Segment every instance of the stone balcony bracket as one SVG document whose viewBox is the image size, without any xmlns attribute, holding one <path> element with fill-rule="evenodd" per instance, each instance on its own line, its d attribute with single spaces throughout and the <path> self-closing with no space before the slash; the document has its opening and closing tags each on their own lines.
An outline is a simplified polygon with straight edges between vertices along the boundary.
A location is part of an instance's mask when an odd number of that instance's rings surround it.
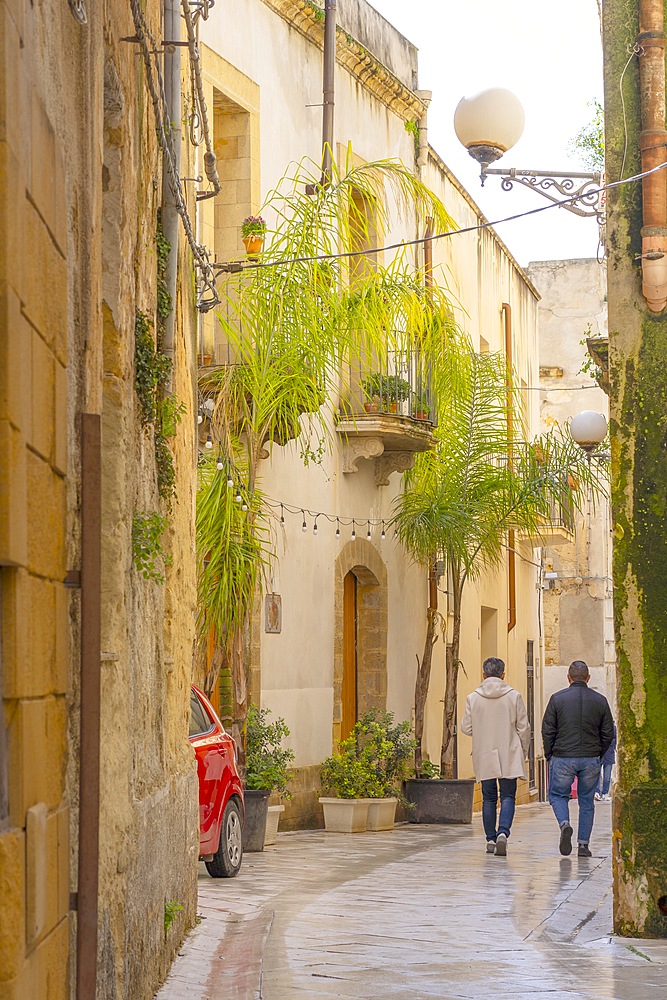
<svg viewBox="0 0 667 1000">
<path fill-rule="evenodd" d="M 339 419 L 336 429 L 342 440 L 342 470 L 345 475 L 359 472 L 358 464 L 361 459 L 373 460 L 375 464 L 375 481 L 377 486 L 388 486 L 391 472 L 403 472 L 413 467 L 417 453 L 429 450 L 436 445 L 431 422 L 399 414 L 364 413 L 344 416 Z"/>
</svg>

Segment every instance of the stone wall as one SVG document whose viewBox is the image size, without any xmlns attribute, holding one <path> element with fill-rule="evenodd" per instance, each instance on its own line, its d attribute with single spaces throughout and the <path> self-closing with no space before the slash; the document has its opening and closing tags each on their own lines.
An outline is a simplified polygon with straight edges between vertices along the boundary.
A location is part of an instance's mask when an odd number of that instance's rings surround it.
<svg viewBox="0 0 667 1000">
<path fill-rule="evenodd" d="M 185 280 L 177 298 L 175 392 L 187 411 L 174 442 L 177 493 L 165 541 L 174 559 L 165 586 L 144 580 L 133 566 L 131 530 L 135 510 L 159 510 L 152 431 L 141 429 L 134 383 L 135 310 L 155 318 L 157 213 L 162 172 L 151 111 L 135 47 L 118 40 L 134 33 L 129 5 L 114 0 L 79 24 L 67 3 L 0 2 L 0 469 L 0 691 L 5 721 L 0 730 L 0 880 L 4 912 L 0 925 L 0 994 L 14 1000 L 64 1000 L 72 995 L 76 970 L 75 907 L 77 883 L 80 657 L 80 601 L 78 591 L 64 588 L 65 573 L 81 567 L 80 413 L 102 414 L 102 506 L 101 794 L 99 860 L 98 1000 L 151 997 L 196 912 L 197 778 L 187 736 L 194 603 L 192 378 L 194 311 L 186 256 L 181 253 Z M 164 905 L 174 898 L 184 907 L 168 935 L 164 928 Z M 145 13 L 158 37 L 161 6 L 151 0 Z"/>
</svg>

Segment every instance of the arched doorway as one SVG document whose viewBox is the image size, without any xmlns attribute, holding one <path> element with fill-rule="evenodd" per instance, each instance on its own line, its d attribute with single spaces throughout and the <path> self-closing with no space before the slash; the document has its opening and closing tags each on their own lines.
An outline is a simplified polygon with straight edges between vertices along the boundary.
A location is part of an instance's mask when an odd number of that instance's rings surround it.
<svg viewBox="0 0 667 1000">
<path fill-rule="evenodd" d="M 379 553 L 371 543 L 362 539 L 349 542 L 340 553 L 335 563 L 335 619 L 333 737 L 334 745 L 349 734 L 356 721 L 371 708 L 385 709 L 387 694 L 387 577 L 386 568 Z"/>
</svg>

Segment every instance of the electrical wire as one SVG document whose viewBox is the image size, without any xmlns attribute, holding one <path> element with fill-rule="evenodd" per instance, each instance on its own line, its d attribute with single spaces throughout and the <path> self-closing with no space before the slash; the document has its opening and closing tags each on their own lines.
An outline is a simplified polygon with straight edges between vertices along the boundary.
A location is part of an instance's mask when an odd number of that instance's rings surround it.
<svg viewBox="0 0 667 1000">
<path fill-rule="evenodd" d="M 245 270 L 278 267 L 291 264 L 366 257 L 412 246 L 425 244 L 426 242 L 449 238 L 494 227 L 576 202 L 582 196 L 573 196 L 493 221 L 485 221 L 475 225 L 367 249 L 329 254 L 313 255 L 269 261 L 236 261 L 212 265 L 214 270 L 236 272 Z M 666 162 L 628 178 L 606 184 L 590 191 L 587 195 L 599 194 L 642 179 L 667 167 Z M 667 143 L 662 143 L 650 148 L 667 148 Z"/>
</svg>

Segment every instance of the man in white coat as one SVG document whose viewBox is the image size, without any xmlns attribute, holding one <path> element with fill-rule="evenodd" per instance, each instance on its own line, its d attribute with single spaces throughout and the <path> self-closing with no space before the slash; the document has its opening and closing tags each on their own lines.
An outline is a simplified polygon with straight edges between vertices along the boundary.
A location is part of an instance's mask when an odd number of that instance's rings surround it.
<svg viewBox="0 0 667 1000">
<path fill-rule="evenodd" d="M 497 657 L 489 657 L 483 663 L 483 681 L 477 689 L 467 697 L 465 711 L 461 724 L 462 733 L 472 736 L 472 757 L 476 779 L 481 782 L 483 800 L 482 813 L 487 852 L 504 857 L 507 852 L 507 843 L 515 810 L 517 778 L 526 778 L 525 761 L 528 755 L 530 740 L 530 726 L 521 694 L 504 682 L 505 663 Z M 500 795 L 500 814 L 496 825 L 497 803 Z"/>
</svg>

